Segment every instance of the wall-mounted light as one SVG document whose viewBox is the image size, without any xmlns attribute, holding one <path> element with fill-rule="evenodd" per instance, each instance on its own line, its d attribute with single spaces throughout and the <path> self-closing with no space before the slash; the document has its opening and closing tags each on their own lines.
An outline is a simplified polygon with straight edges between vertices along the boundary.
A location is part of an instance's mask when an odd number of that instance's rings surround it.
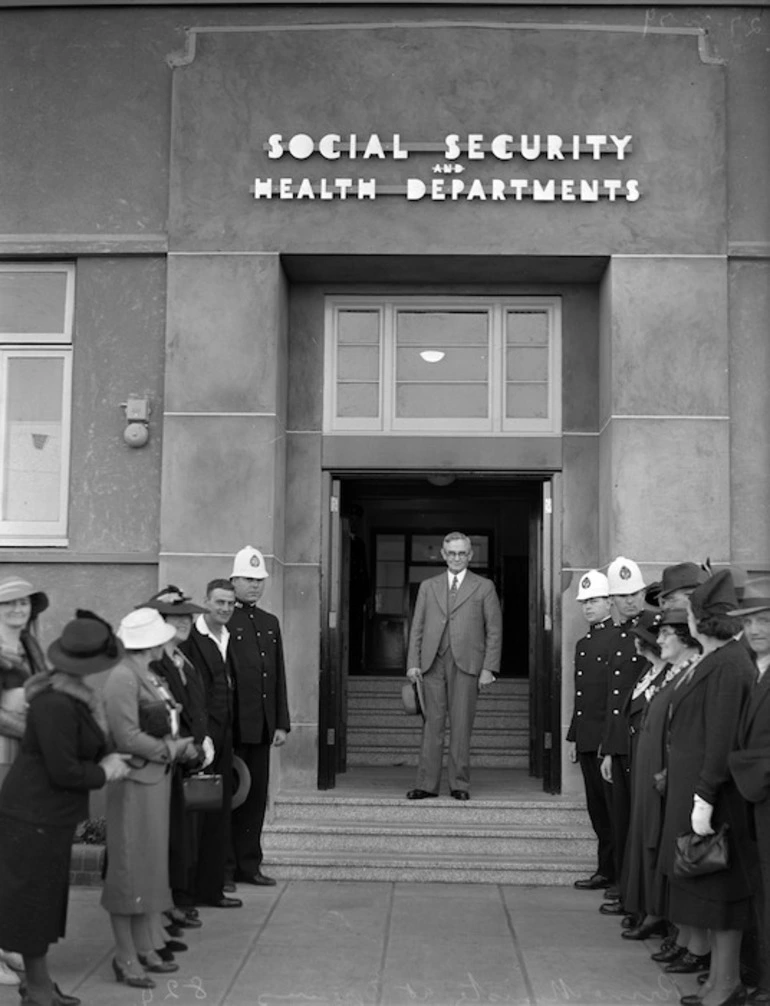
<svg viewBox="0 0 770 1006">
<path fill-rule="evenodd" d="M 426 363 L 437 363 L 444 359 L 446 354 L 442 351 L 432 350 L 425 350 L 420 352 L 420 356 Z"/>
<path fill-rule="evenodd" d="M 120 404 L 125 412 L 127 424 L 123 434 L 125 443 L 131 448 L 141 448 L 149 442 L 149 417 L 151 410 L 149 399 L 145 397 L 129 396 L 127 402 Z"/>
</svg>

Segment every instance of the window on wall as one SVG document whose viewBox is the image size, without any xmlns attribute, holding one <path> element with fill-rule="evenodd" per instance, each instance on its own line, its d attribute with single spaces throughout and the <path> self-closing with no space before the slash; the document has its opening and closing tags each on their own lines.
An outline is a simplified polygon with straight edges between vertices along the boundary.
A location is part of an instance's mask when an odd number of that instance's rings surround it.
<svg viewBox="0 0 770 1006">
<path fill-rule="evenodd" d="M 0 263 L 0 449 L 3 455 L 0 470 L 0 542 L 5 545 L 66 544 L 71 396 L 72 330 L 74 307 L 74 265 L 60 263 L 40 264 Z"/>
<path fill-rule="evenodd" d="M 379 300 L 356 297 L 327 298 L 324 416 L 325 432 L 416 433 L 502 433 L 512 435 L 558 434 L 561 430 L 561 362 L 560 299 L 555 297 L 490 298 L 484 297 L 438 301 L 408 297 Z"/>
</svg>

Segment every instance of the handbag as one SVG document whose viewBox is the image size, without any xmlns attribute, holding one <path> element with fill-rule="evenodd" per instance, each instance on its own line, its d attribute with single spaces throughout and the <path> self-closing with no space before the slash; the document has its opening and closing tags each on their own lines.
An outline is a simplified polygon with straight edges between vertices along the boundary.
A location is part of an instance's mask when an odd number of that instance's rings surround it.
<svg viewBox="0 0 770 1006">
<path fill-rule="evenodd" d="M 730 864 L 728 837 L 728 824 L 723 824 L 715 834 L 701 836 L 691 832 L 677 836 L 675 843 L 673 873 L 676 878 L 686 878 L 702 876 L 728 869 Z"/>
<path fill-rule="evenodd" d="M 195 773 L 183 778 L 183 788 L 185 808 L 191 811 L 221 811 L 223 806 L 223 774 Z"/>
<path fill-rule="evenodd" d="M 138 711 L 139 715 L 139 726 L 141 731 L 155 738 L 163 738 L 171 734 L 172 730 L 168 705 L 164 700 L 143 703 L 140 702 Z"/>
</svg>

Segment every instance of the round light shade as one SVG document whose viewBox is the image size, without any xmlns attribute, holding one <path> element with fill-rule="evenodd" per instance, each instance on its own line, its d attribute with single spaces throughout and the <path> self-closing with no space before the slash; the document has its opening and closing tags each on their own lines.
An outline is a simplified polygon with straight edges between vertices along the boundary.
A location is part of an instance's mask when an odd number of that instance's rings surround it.
<svg viewBox="0 0 770 1006">
<path fill-rule="evenodd" d="M 420 352 L 420 356 L 425 362 L 432 363 L 438 363 L 446 356 L 445 352 L 436 350 L 424 350 Z"/>
</svg>

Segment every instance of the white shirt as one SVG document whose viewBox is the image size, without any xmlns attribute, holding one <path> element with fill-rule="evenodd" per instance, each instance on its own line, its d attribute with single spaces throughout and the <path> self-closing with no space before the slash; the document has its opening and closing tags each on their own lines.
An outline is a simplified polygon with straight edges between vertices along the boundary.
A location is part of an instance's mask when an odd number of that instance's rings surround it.
<svg viewBox="0 0 770 1006">
<path fill-rule="evenodd" d="M 770 653 L 762 656 L 758 656 L 756 660 L 758 671 L 758 680 L 760 680 L 770 665 Z"/>
<path fill-rule="evenodd" d="M 455 574 L 448 570 L 448 582 L 449 588 L 451 591 L 452 583 L 456 576 L 457 580 L 457 587 L 458 591 L 462 583 L 464 578 L 467 571 L 467 568 L 459 572 L 460 573 Z"/>
<path fill-rule="evenodd" d="M 195 627 L 201 634 L 210 638 L 215 642 L 222 656 L 223 660 L 227 660 L 227 652 L 230 635 L 228 629 L 222 625 L 220 636 L 215 635 L 210 629 L 203 614 L 199 614 L 195 623 Z"/>
</svg>

